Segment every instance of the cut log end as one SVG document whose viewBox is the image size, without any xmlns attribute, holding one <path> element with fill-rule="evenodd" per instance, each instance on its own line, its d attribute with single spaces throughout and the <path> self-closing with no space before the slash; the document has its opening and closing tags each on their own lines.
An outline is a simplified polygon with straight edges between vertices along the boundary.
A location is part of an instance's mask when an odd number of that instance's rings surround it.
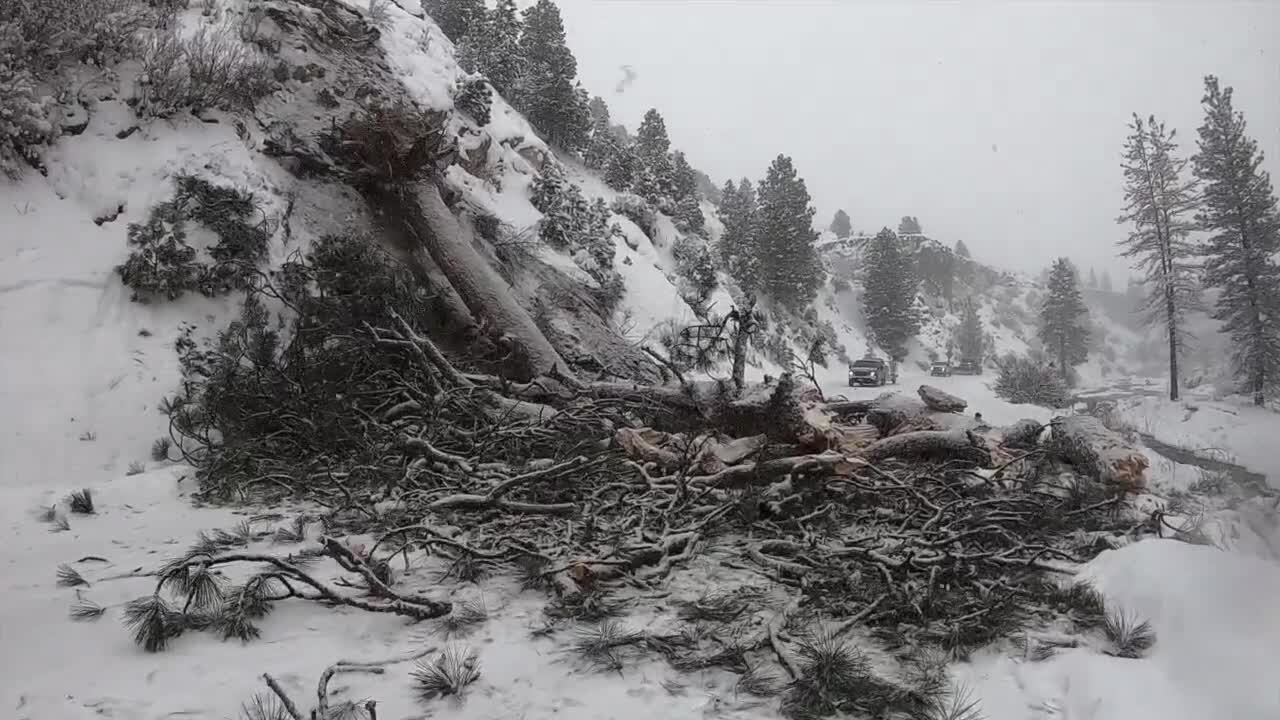
<svg viewBox="0 0 1280 720">
<path fill-rule="evenodd" d="M 1056 418 L 1051 422 L 1052 430 L 1050 449 L 1059 457 L 1074 466 L 1079 472 L 1100 482 L 1130 491 L 1140 490 L 1146 486 L 1149 462 L 1145 453 L 1118 433 L 1109 429 L 1097 418 L 1087 415 L 1074 415 Z"/>
</svg>

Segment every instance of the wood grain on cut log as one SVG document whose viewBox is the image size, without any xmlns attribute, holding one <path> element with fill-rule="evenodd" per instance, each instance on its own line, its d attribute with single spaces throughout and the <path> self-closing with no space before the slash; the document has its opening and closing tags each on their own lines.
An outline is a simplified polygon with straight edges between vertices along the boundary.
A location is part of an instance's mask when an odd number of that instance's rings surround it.
<svg viewBox="0 0 1280 720">
<path fill-rule="evenodd" d="M 967 406 L 967 401 L 928 384 L 919 386 L 918 393 L 921 399 L 928 408 L 937 412 L 952 413 L 962 412 Z"/>
<path fill-rule="evenodd" d="M 1129 490 L 1136 490 L 1145 486 L 1149 462 L 1144 452 L 1117 433 L 1105 427 L 1099 419 L 1088 415 L 1074 415 L 1055 418 L 1051 421 L 1052 433 L 1049 445 L 1052 452 L 1075 467 L 1080 472 L 1101 482 L 1114 485 Z"/>
<path fill-rule="evenodd" d="M 985 466 L 991 465 L 991 454 L 982 438 L 974 433 L 964 430 L 939 431 L 927 430 L 903 433 L 882 439 L 868 447 L 861 456 L 873 463 L 890 458 L 905 459 L 935 459 L 940 460 L 961 459 Z"/>
</svg>

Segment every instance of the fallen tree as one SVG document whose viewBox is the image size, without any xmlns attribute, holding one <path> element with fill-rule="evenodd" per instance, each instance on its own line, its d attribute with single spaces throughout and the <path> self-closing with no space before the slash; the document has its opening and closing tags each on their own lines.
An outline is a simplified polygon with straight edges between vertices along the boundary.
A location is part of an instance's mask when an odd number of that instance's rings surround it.
<svg viewBox="0 0 1280 720">
<path fill-rule="evenodd" d="M 1106 484 L 1125 490 L 1139 490 L 1146 486 L 1146 474 L 1149 462 L 1144 452 L 1119 434 L 1109 429 L 1097 418 L 1090 415 L 1072 415 L 1054 418 L 1050 425 L 1052 429 L 1050 445 L 1054 453 L 1076 467 L 1082 474 Z"/>
</svg>

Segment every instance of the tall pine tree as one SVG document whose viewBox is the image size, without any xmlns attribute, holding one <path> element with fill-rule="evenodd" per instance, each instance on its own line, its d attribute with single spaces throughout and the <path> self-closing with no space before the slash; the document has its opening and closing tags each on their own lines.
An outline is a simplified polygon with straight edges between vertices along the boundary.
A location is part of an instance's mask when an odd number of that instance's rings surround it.
<svg viewBox="0 0 1280 720">
<path fill-rule="evenodd" d="M 1147 292 L 1143 308 L 1150 322 L 1159 324 L 1164 330 L 1168 344 L 1169 392 L 1171 401 L 1179 398 L 1178 360 L 1186 342 L 1185 313 L 1200 307 L 1199 289 L 1196 280 L 1195 249 L 1188 237 L 1194 226 L 1191 216 L 1197 204 L 1195 181 L 1184 177 L 1188 160 L 1176 156 L 1175 133 L 1151 117 L 1145 122 L 1135 114 L 1130 125 L 1131 134 L 1127 138 L 1122 166 L 1125 182 L 1125 209 L 1118 222 L 1132 224 L 1128 238 L 1120 242 L 1124 256 L 1133 260 L 1135 269 L 1143 274 Z M 1096 278 L 1091 269 L 1091 284 L 1096 286 Z"/>
<path fill-rule="evenodd" d="M 828 229 L 839 238 L 847 238 L 852 232 L 851 220 L 847 213 L 842 209 L 838 208 Z"/>
<path fill-rule="evenodd" d="M 1040 312 L 1039 336 L 1046 349 L 1054 358 L 1062 378 L 1068 382 L 1072 379 L 1071 368 L 1086 361 L 1089 332 L 1087 328 L 1088 313 L 1080 292 L 1078 274 L 1074 265 L 1066 258 L 1057 258 L 1049 271 L 1047 294 Z"/>
<path fill-rule="evenodd" d="M 630 191 L 635 183 L 639 161 L 634 150 L 634 146 L 628 143 L 620 145 L 612 155 L 605 162 L 605 168 L 604 179 L 607 185 L 620 192 Z"/>
<path fill-rule="evenodd" d="M 885 352 L 896 361 L 902 361 L 907 355 L 906 343 L 919 331 L 920 321 L 915 305 L 918 288 L 913 259 L 895 233 L 888 228 L 884 228 L 867 244 L 863 257 L 865 274 L 863 300 L 863 310 L 872 339 Z"/>
<path fill-rule="evenodd" d="M 645 115 L 637 131 L 634 145 L 638 163 L 634 185 L 634 191 L 651 202 L 661 204 L 664 199 L 675 200 L 676 190 L 675 169 L 669 154 L 670 143 L 664 120 L 656 109 L 650 109 Z"/>
<path fill-rule="evenodd" d="M 566 43 L 564 26 L 559 9 L 552 0 L 539 0 L 525 11 L 519 48 L 522 61 L 522 73 L 516 95 L 517 106 L 549 142 L 565 150 L 576 151 L 585 147 L 590 129 L 589 96 L 575 81 L 577 67 L 575 58 Z"/>
<path fill-rule="evenodd" d="M 823 281 L 824 271 L 815 247 L 817 235 L 813 228 L 814 209 L 804 180 L 799 177 L 790 156 L 779 155 L 771 165 L 758 189 L 758 260 L 763 277 L 763 289 L 765 294 L 790 309 L 797 310 L 809 304 Z"/>
<path fill-rule="evenodd" d="M 682 151 L 676 150 L 671 155 L 671 163 L 673 171 L 673 183 L 674 199 L 679 202 L 688 198 L 696 199 L 697 191 L 697 182 L 696 172 L 688 162 L 687 158 Z"/>
<path fill-rule="evenodd" d="M 650 108 L 646 113 L 636 133 L 636 153 L 645 162 L 651 164 L 666 156 L 670 149 L 670 142 L 664 120 L 660 113 L 654 108 Z"/>
<path fill-rule="evenodd" d="M 1247 135 L 1244 115 L 1233 108 L 1231 87 L 1221 88 L 1216 77 L 1207 76 L 1202 102 L 1206 116 L 1199 130 L 1198 151 L 1193 158 L 1194 172 L 1203 184 L 1203 205 L 1196 217 L 1202 228 L 1211 233 L 1207 242 L 1204 279 L 1207 284 L 1221 289 L 1214 314 L 1232 340 L 1236 376 L 1244 382 L 1256 405 L 1264 404 L 1266 391 L 1280 382 L 1280 269 L 1272 258 L 1280 249 L 1280 215 L 1268 172 L 1262 170 L 1263 155 L 1254 139 Z"/>
<path fill-rule="evenodd" d="M 720 261 L 725 270 L 747 297 L 750 305 L 761 289 L 757 225 L 757 200 L 755 191 L 749 180 L 744 178 L 736 185 L 728 180 L 722 190 L 718 216 L 724 227 L 717 250 Z"/>
<path fill-rule="evenodd" d="M 956 256 L 967 260 L 971 258 L 971 254 L 965 243 L 961 240 L 957 240 L 955 244 L 954 251 Z"/>
<path fill-rule="evenodd" d="M 453 42 L 458 43 L 475 27 L 483 23 L 486 11 L 484 0 L 423 0 L 421 6 L 423 10 L 440 28 L 443 33 Z"/>
<path fill-rule="evenodd" d="M 597 95 L 589 102 L 589 110 L 591 117 L 591 128 L 589 140 L 583 158 L 584 162 L 589 168 L 606 172 L 621 149 L 622 143 L 611 124 L 611 115 L 606 102 Z"/>
<path fill-rule="evenodd" d="M 500 0 L 494 10 L 483 14 L 481 18 L 471 23 L 468 32 L 459 44 L 458 55 L 459 61 L 465 70 L 482 73 L 494 88 L 505 97 L 515 92 L 521 75 L 522 61 L 519 42 L 521 31 L 521 23 L 514 0 Z"/>
</svg>

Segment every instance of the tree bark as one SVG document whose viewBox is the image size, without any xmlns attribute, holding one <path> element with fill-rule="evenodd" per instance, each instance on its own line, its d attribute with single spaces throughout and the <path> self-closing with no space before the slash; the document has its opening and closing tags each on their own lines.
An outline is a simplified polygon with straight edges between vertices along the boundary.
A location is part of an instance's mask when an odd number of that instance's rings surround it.
<svg viewBox="0 0 1280 720">
<path fill-rule="evenodd" d="M 454 216 L 445 203 L 436 184 L 425 180 L 403 195 L 387 191 L 376 194 L 379 203 L 398 212 L 421 240 L 430 256 L 471 313 L 501 344 L 509 344 L 513 353 L 509 367 L 513 378 L 526 381 L 557 368 L 566 369 L 565 363 L 517 299 L 514 291 L 475 248 L 470 225 Z"/>
<path fill-rule="evenodd" d="M 1052 419 L 1052 435 L 1049 445 L 1050 450 L 1059 457 L 1073 465 L 1078 471 L 1101 482 L 1130 490 L 1142 488 L 1146 483 L 1146 472 L 1149 463 L 1145 454 L 1120 435 L 1106 428 L 1099 419 L 1089 415 L 1074 415 Z"/>
<path fill-rule="evenodd" d="M 928 408 L 938 412 L 955 413 L 962 412 L 968 406 L 966 401 L 930 385 L 921 385 L 918 389 L 918 393 L 921 399 Z"/>
<path fill-rule="evenodd" d="M 871 463 L 891 458 L 914 459 L 964 459 L 983 466 L 991 466 L 991 455 L 982 438 L 967 430 L 952 430 L 942 431 L 925 430 L 904 433 L 883 439 L 868 447 L 862 456 Z"/>
<path fill-rule="evenodd" d="M 1170 401 L 1177 401 L 1179 397 L 1178 358 L 1177 313 L 1173 289 L 1166 278 L 1165 294 L 1167 318 L 1167 330 L 1169 346 L 1170 394 Z"/>
</svg>

